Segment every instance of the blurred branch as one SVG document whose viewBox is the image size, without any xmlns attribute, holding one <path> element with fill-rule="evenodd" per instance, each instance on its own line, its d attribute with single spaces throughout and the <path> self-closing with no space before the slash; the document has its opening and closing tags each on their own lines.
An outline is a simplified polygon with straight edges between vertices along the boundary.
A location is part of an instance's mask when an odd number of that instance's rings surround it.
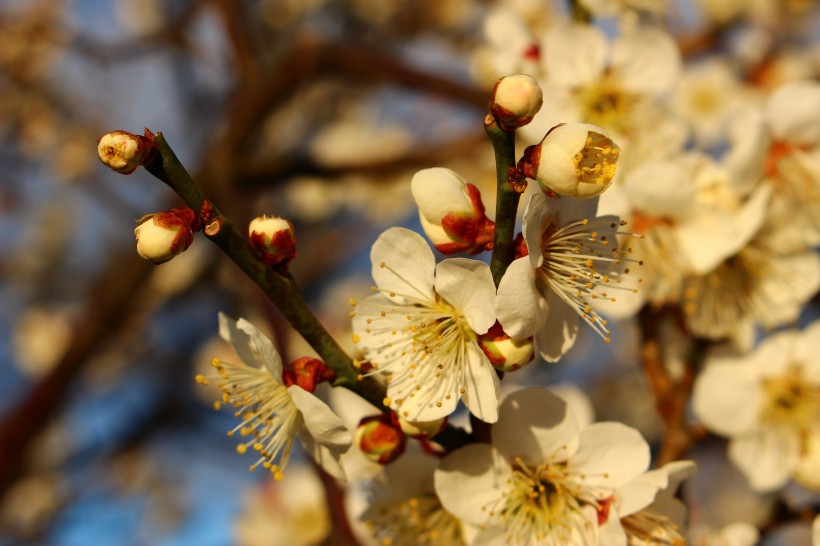
<svg viewBox="0 0 820 546">
<path fill-rule="evenodd" d="M 151 270 L 151 264 L 135 258 L 131 251 L 124 256 L 118 256 L 113 259 L 95 287 L 88 296 L 86 308 L 75 332 L 73 341 L 65 354 L 50 374 L 33 387 L 0 421 L 0 496 L 4 493 L 24 469 L 27 450 L 34 438 L 63 403 L 68 386 L 102 339 L 116 335 L 118 329 L 125 324 L 132 309 L 132 298 L 135 291 L 145 283 Z"/>
<path fill-rule="evenodd" d="M 663 309 L 658 310 L 646 305 L 640 312 L 638 318 L 642 336 L 642 342 L 640 350 L 641 363 L 654 397 L 658 413 L 665 425 L 664 437 L 655 464 L 659 467 L 669 462 L 683 458 L 691 445 L 705 433 L 700 428 L 689 426 L 686 419 L 687 410 L 694 382 L 709 341 L 698 338 L 693 339 L 691 348 L 685 364 L 682 377 L 676 381 L 670 375 L 666 366 L 658 328 L 661 316 L 667 311 Z"/>
</svg>

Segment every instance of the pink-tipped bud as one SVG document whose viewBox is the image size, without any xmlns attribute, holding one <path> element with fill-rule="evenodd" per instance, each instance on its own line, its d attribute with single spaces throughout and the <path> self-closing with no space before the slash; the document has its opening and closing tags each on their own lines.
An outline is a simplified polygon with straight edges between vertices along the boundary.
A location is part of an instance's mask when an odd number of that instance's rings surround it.
<svg viewBox="0 0 820 546">
<path fill-rule="evenodd" d="M 444 168 L 431 168 L 418 171 L 411 180 L 411 191 L 419 210 L 421 224 L 426 234 L 437 250 L 445 254 L 468 253 L 473 254 L 493 248 L 494 223 L 486 217 L 479 190 L 451 170 Z"/>
<path fill-rule="evenodd" d="M 114 171 L 123 174 L 130 174 L 147 159 L 154 146 L 149 139 L 143 136 L 137 135 L 124 131 L 117 130 L 105 134 L 98 139 L 98 155 L 101 162 Z"/>
<path fill-rule="evenodd" d="M 199 228 L 199 220 L 195 212 L 189 208 L 176 208 L 168 212 L 163 212 L 145 215 L 138 220 L 138 225 L 134 231 L 137 244 L 137 253 L 144 259 L 159 264 L 166 262 L 187 249 L 193 240 L 193 231 Z"/>
<path fill-rule="evenodd" d="M 529 177 L 534 178 L 545 193 L 580 198 L 591 198 L 600 194 L 609 187 L 616 173 L 620 149 L 605 133 L 601 128 L 590 124 L 571 123 L 559 125 L 551 129 L 540 143 L 525 150 L 525 156 L 518 168 Z"/>
<path fill-rule="evenodd" d="M 491 112 L 505 130 L 510 131 L 530 123 L 543 104 L 543 96 L 541 88 L 533 77 L 525 74 L 501 77 L 496 83 L 492 91 Z"/>
<path fill-rule="evenodd" d="M 268 266 L 284 268 L 295 258 L 296 250 L 295 232 L 292 224 L 286 219 L 270 216 L 261 216 L 252 220 L 249 226 L 249 241 L 251 246 L 261 257 Z"/>
<path fill-rule="evenodd" d="M 401 429 L 408 437 L 419 439 L 426 439 L 434 436 L 443 430 L 448 421 L 448 416 L 433 421 L 419 422 L 421 421 L 412 422 L 404 419 L 398 415 L 398 422 Z"/>
<path fill-rule="evenodd" d="M 394 420 L 388 415 L 374 415 L 362 419 L 357 428 L 355 438 L 356 443 L 364 455 L 371 460 L 380 464 L 387 464 L 394 461 L 406 450 L 406 437 Z"/>
<path fill-rule="evenodd" d="M 300 357 L 292 362 L 283 371 L 283 384 L 287 387 L 295 384 L 308 392 L 314 392 L 317 384 L 323 381 L 327 381 L 333 379 L 333 372 L 320 360 L 310 357 Z"/>
<path fill-rule="evenodd" d="M 533 338 L 517 339 L 512 338 L 505 333 L 497 321 L 490 330 L 485 334 L 478 336 L 479 345 L 496 369 L 503 372 L 510 372 L 518 370 L 533 361 L 534 357 Z"/>
</svg>

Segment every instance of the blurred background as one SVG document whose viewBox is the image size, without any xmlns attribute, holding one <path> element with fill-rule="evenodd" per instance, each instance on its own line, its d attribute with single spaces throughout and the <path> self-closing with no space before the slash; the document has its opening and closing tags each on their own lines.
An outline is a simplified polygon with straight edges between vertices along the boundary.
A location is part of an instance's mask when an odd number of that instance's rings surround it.
<svg viewBox="0 0 820 546">
<path fill-rule="evenodd" d="M 204 191 L 240 227 L 259 214 L 283 215 L 295 224 L 299 250 L 291 271 L 322 321 L 351 350 L 347 301 L 369 293 L 369 246 L 381 230 L 396 224 L 418 229 L 417 213 L 408 187 L 413 173 L 422 168 L 447 165 L 481 188 L 490 216 L 494 207 L 492 150 L 481 128 L 493 82 L 522 68 L 504 64 L 486 20 L 501 5 L 518 11 L 533 31 L 571 14 L 570 4 L 540 0 L 0 0 L 0 322 L 0 545 L 138 545 L 319 544 L 328 518 L 314 503 L 300 513 L 319 536 L 284 539 L 275 523 L 288 499 L 310 498 L 317 485 L 311 472 L 303 485 L 276 488 L 251 472 L 224 432 L 234 426 L 231 415 L 213 411 L 214 393 L 194 383 L 193 376 L 228 349 L 216 338 L 217 312 L 246 317 L 273 335 L 288 361 L 310 352 L 249 280 L 201 236 L 175 260 L 157 267 L 140 260 L 134 250 L 134 219 L 180 205 L 173 192 L 141 169 L 125 177 L 105 169 L 96 158 L 96 138 L 115 128 L 140 134 L 145 126 L 164 135 Z M 670 2 L 650 16 L 664 21 L 687 59 L 734 48 L 768 62 L 784 51 L 801 55 L 800 75 L 816 78 L 819 64 L 816 2 L 781 2 L 783 19 L 762 22 L 742 7 L 714 16 L 697 3 Z M 635 325 L 615 325 L 621 344 L 608 347 L 589 334 L 550 375 L 549 382 L 573 380 L 591 394 L 599 414 L 638 426 L 650 439 L 659 436 L 650 398 L 627 405 L 619 400 L 646 387 L 635 365 Z M 761 47 L 747 30 L 767 29 L 774 38 Z M 777 32 L 794 28 L 791 43 L 780 43 Z M 602 17 L 600 27 L 612 30 L 616 19 Z"/>
</svg>

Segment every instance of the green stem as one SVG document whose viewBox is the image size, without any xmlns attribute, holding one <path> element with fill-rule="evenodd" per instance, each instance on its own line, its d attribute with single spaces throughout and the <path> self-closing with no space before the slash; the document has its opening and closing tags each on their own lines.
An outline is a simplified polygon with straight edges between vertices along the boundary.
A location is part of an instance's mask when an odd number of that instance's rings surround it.
<svg viewBox="0 0 820 546">
<path fill-rule="evenodd" d="M 336 384 L 353 390 L 379 408 L 383 405 L 384 389 L 372 380 L 359 381 L 357 371 L 350 358 L 321 324 L 306 304 L 293 278 L 289 273 L 277 271 L 267 266 L 249 245 L 247 237 L 240 233 L 227 216 L 223 215 L 213 203 L 207 201 L 162 135 L 158 133 L 155 137 L 155 143 L 159 156 L 145 166 L 149 172 L 167 184 L 197 213 L 205 212 L 205 235 L 213 242 L 257 284 L 282 313 L 295 330 L 306 340 L 333 371 L 336 377 Z"/>
<path fill-rule="evenodd" d="M 494 244 L 490 267 L 494 281 L 497 287 L 509 264 L 513 261 L 515 253 L 514 242 L 515 226 L 520 194 L 510 182 L 510 171 L 515 168 L 516 163 L 515 154 L 515 133 L 503 130 L 492 116 L 488 115 L 484 122 L 484 127 L 494 149 L 496 166 L 497 192 Z"/>
</svg>

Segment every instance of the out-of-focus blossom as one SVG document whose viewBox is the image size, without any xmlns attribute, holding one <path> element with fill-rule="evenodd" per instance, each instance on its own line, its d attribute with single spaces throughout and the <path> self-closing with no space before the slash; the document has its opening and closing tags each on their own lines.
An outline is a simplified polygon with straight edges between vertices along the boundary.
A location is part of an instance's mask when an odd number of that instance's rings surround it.
<svg viewBox="0 0 820 546">
<path fill-rule="evenodd" d="M 598 127 L 586 124 L 570 123 L 556 126 L 549 131 L 541 142 L 528 150 L 525 159 L 525 174 L 536 179 L 543 191 L 549 193 L 580 198 L 590 198 L 602 194 L 611 184 L 616 172 L 620 148 Z"/>
<path fill-rule="evenodd" d="M 372 275 L 379 292 L 357 304 L 353 321 L 354 336 L 366 359 L 376 370 L 387 374 L 387 402 L 401 417 L 414 421 L 431 421 L 452 414 L 460 398 L 474 415 L 487 422 L 494 422 L 497 417 L 498 378 L 491 364 L 478 345 L 477 335 L 485 333 L 495 322 L 495 288 L 488 264 L 456 257 L 436 264 L 432 251 L 421 236 L 405 228 L 391 228 L 380 235 L 371 249 Z"/>
<path fill-rule="evenodd" d="M 696 382 L 693 397 L 695 413 L 710 430 L 730 438 L 729 456 L 745 475 L 755 490 L 769 491 L 783 487 L 789 479 L 800 477 L 795 473 L 813 437 L 820 435 L 820 330 L 820 322 L 815 322 L 800 333 L 784 332 L 773 335 L 746 357 L 712 357 Z M 820 474 L 814 457 L 812 471 L 806 472 L 807 476 Z"/>
<path fill-rule="evenodd" d="M 755 546 L 759 542 L 760 534 L 756 527 L 748 523 L 742 522 L 730 524 L 718 529 L 711 529 L 701 526 L 690 529 L 689 537 L 691 544 L 698 546 Z"/>
<path fill-rule="evenodd" d="M 465 522 L 480 527 L 474 541 L 482 544 L 563 545 L 568 544 L 609 545 L 626 543 L 626 532 L 621 522 L 624 517 L 637 513 L 651 504 L 659 490 L 668 485 L 660 480 L 642 480 L 646 487 L 631 487 L 630 483 L 640 479 L 647 470 L 650 458 L 648 445 L 636 430 L 614 422 L 593 424 L 583 428 L 579 427 L 564 401 L 544 389 L 527 388 L 509 395 L 502 403 L 498 422 L 491 429 L 491 444 L 472 444 L 456 450 L 445 457 L 435 473 L 435 487 L 444 507 Z"/>
<path fill-rule="evenodd" d="M 411 190 L 415 201 L 419 209 L 419 216 L 422 227 L 436 249 L 445 254 L 450 254 L 467 252 L 473 254 L 492 248 L 494 232 L 494 223 L 487 218 L 479 190 L 450 169 L 440 168 L 428 168 L 415 173 L 411 181 Z"/>
<path fill-rule="evenodd" d="M 306 452 L 332 476 L 343 479 L 345 475 L 339 461 L 341 456 L 351 446 L 351 435 L 342 422 L 324 402 L 295 383 L 288 386 L 283 382 L 283 363 L 274 343 L 246 320 L 234 321 L 223 314 L 219 314 L 220 336 L 232 345 L 242 362 L 236 364 L 216 359 L 212 361 L 217 373 L 213 376 L 197 376 L 197 381 L 205 385 L 215 380 L 223 391 L 221 403 L 228 407 L 237 408 L 236 416 L 244 419 L 229 435 L 239 432 L 241 436 L 251 438 L 237 445 L 237 452 L 246 453 L 250 447 L 259 454 L 258 459 L 250 466 L 251 470 L 261 466 L 270 471 L 279 480 L 289 459 L 294 440 L 298 436 Z"/>
<path fill-rule="evenodd" d="M 594 15 L 601 17 L 608 17 L 636 12 L 641 13 L 659 15 L 665 14 L 668 9 L 667 0 L 580 0 L 580 4 Z"/>
<path fill-rule="evenodd" d="M 319 546 L 333 530 L 325 496 L 325 490 L 315 470 L 306 465 L 297 463 L 290 466 L 287 473 L 281 481 L 268 480 L 245 492 L 240 513 L 233 525 L 233 533 L 237 546 Z"/>
<path fill-rule="evenodd" d="M 596 217 L 598 199 L 550 198 L 542 193 L 533 194 L 525 210 L 523 232 L 530 255 L 514 260 L 499 283 L 496 304 L 498 319 L 507 334 L 518 339 L 533 336 L 542 358 L 551 362 L 556 361 L 574 345 L 577 334 L 579 319 L 582 319 L 608 342 L 609 338 L 607 323 L 592 306 L 593 300 L 600 299 L 612 300 L 619 291 L 619 280 L 615 273 L 610 277 L 611 268 L 620 258 L 616 236 L 621 221 L 615 216 Z"/>
<path fill-rule="evenodd" d="M 155 213 L 146 215 L 138 220 L 139 224 L 134 231 L 137 244 L 137 251 L 140 257 L 155 264 L 161 264 L 170 260 L 187 249 L 193 241 L 193 230 L 198 227 L 199 220 L 194 212 L 188 208 L 176 208 L 168 212 Z"/>
<path fill-rule="evenodd" d="M 296 244 L 294 228 L 290 221 L 282 218 L 269 216 L 261 216 L 252 220 L 249 225 L 249 242 L 251 246 L 262 258 L 269 267 L 286 267 L 296 257 Z"/>
<path fill-rule="evenodd" d="M 74 332 L 71 322 L 71 312 L 65 309 L 40 307 L 32 307 L 23 311 L 17 319 L 13 336 L 13 343 L 15 359 L 18 369 L 30 377 L 37 378 L 44 376 L 55 366 L 64 353 L 72 339 Z"/>
<path fill-rule="evenodd" d="M 504 130 L 513 130 L 530 123 L 543 104 L 543 98 L 541 89 L 537 82 L 532 76 L 524 74 L 501 77 L 496 83 L 492 91 L 490 111 L 499 121 Z"/>
</svg>

